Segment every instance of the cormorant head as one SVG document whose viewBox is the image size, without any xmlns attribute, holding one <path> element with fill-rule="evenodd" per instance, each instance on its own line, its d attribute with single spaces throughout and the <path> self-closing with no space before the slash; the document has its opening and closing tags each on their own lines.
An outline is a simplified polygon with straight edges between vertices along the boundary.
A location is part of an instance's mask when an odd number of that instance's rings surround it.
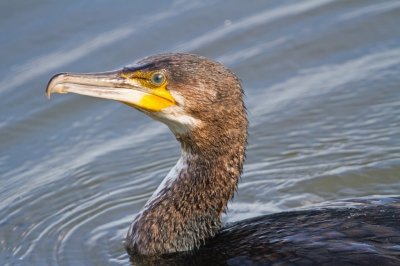
<svg viewBox="0 0 400 266">
<path fill-rule="evenodd" d="M 210 124 L 231 124 L 231 128 L 241 120 L 243 126 L 247 129 L 247 122 L 245 116 L 245 111 L 242 99 L 242 89 L 238 79 L 233 73 L 220 64 L 210 59 L 196 55 L 177 53 L 167 53 L 151 56 L 140 60 L 133 64 L 116 71 L 90 74 L 81 74 L 61 73 L 53 76 L 48 85 L 46 92 L 48 99 L 51 93 L 74 93 L 119 101 L 128 105 L 148 115 L 152 118 L 168 125 L 175 135 L 182 135 L 192 132 L 194 128 L 200 128 Z"/>
</svg>

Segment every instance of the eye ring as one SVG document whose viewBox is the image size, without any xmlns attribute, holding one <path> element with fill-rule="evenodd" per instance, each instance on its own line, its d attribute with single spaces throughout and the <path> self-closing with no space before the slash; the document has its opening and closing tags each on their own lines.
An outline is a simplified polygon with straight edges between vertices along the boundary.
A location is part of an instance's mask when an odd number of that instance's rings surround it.
<svg viewBox="0 0 400 266">
<path fill-rule="evenodd" d="M 162 85 L 165 81 L 165 79 L 166 79 L 164 74 L 160 73 L 157 73 L 153 74 L 150 80 L 150 81 L 153 85 L 158 86 Z"/>
</svg>

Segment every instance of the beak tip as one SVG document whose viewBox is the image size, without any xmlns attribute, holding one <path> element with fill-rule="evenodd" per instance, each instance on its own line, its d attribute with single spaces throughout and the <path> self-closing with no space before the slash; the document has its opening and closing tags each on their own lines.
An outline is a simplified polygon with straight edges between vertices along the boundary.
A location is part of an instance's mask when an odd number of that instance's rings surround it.
<svg viewBox="0 0 400 266">
<path fill-rule="evenodd" d="M 56 87 L 58 83 L 62 81 L 65 75 L 65 73 L 58 73 L 52 77 L 48 83 L 46 90 L 46 95 L 47 99 L 50 99 L 50 94 L 56 92 L 61 93 L 61 92 L 54 89 L 54 87 Z"/>
</svg>

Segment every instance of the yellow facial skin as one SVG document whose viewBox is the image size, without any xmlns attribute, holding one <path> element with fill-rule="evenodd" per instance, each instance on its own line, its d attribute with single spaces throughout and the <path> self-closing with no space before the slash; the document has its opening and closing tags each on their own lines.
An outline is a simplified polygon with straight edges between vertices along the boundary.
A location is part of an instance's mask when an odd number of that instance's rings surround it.
<svg viewBox="0 0 400 266">
<path fill-rule="evenodd" d="M 175 105 L 175 100 L 166 88 L 168 83 L 166 77 L 163 72 L 155 71 L 146 72 L 142 71 L 136 71 L 132 73 L 121 73 L 121 77 L 127 80 L 128 82 L 137 87 L 146 88 L 146 94 L 143 95 L 140 100 L 134 103 L 121 101 L 123 103 L 133 107 L 138 107 L 144 109 L 148 111 L 156 112 L 160 111 L 165 108 Z M 165 80 L 160 84 L 156 84 L 152 81 L 152 77 L 157 74 L 162 74 Z"/>
</svg>

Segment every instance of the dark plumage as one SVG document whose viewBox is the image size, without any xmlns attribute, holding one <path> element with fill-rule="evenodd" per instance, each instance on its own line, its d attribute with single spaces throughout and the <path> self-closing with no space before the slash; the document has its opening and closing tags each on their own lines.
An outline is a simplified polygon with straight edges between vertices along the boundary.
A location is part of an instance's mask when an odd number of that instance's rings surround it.
<svg viewBox="0 0 400 266">
<path fill-rule="evenodd" d="M 148 57 L 118 71 L 98 74 L 59 74 L 53 77 L 47 88 L 48 98 L 51 92 L 65 93 L 70 92 L 121 101 L 168 125 L 181 144 L 182 152 L 181 158 L 133 222 L 127 234 L 126 245 L 132 261 L 140 264 L 181 265 L 360 265 L 373 263 L 380 265 L 400 265 L 400 198 L 354 200 L 317 209 L 288 212 L 259 217 L 222 226 L 220 218 L 226 209 L 227 202 L 233 197 L 244 162 L 248 123 L 242 98 L 243 92 L 238 78 L 221 64 L 200 56 L 175 53 L 168 53 Z"/>
<path fill-rule="evenodd" d="M 215 236 L 197 250 L 190 252 L 183 252 L 159 256 L 143 256 L 136 254 L 131 257 L 132 262 L 142 265 L 399 265 L 400 259 L 400 212 L 400 198 L 372 198 L 370 199 L 358 199 L 332 203 L 331 206 L 320 207 L 312 210 L 303 210 L 279 213 L 257 217 L 233 223 L 226 224 Z"/>
<path fill-rule="evenodd" d="M 167 88 L 188 100 L 185 105 L 185 114 L 198 120 L 202 124 L 184 133 L 174 132 L 177 139 L 181 144 L 183 153 L 187 154 L 186 163 L 186 169 L 182 169 L 173 185 L 162 190 L 162 194 L 136 218 L 128 235 L 126 243 L 130 248 L 143 254 L 162 253 L 168 253 L 187 250 L 193 250 L 207 239 L 213 236 L 222 225 L 220 217 L 225 210 L 228 200 L 232 198 L 237 185 L 238 179 L 242 171 L 247 133 L 247 121 L 242 96 L 243 91 L 236 76 L 222 65 L 204 57 L 184 54 L 165 54 L 150 57 L 138 62 L 134 65 L 149 65 L 149 70 L 160 70 L 164 71 L 169 82 Z M 134 236 L 141 235 L 139 240 Z"/>
</svg>

